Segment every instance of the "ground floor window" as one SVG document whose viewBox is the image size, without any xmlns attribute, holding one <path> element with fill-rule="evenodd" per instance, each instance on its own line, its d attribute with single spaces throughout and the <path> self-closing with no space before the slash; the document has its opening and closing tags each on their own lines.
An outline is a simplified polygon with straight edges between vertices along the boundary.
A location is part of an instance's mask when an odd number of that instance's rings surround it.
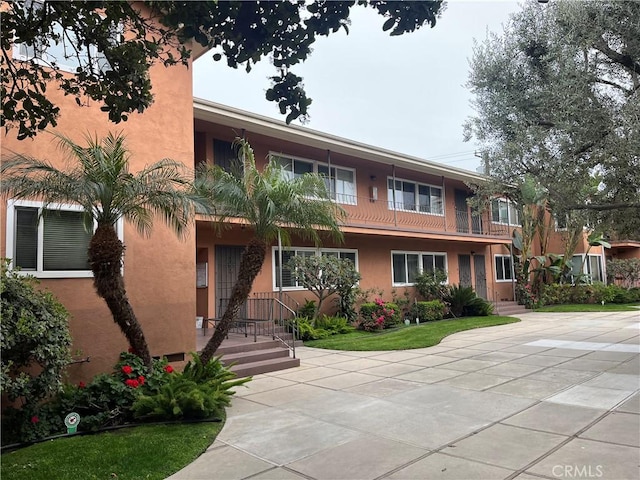
<svg viewBox="0 0 640 480">
<path fill-rule="evenodd" d="M 357 250 L 353 249 L 336 249 L 326 248 L 320 249 L 304 247 L 292 247 L 290 248 L 283 248 L 282 255 L 282 288 L 292 290 L 304 288 L 296 282 L 289 264 L 290 259 L 296 256 L 302 256 L 306 257 L 315 255 L 330 256 L 343 259 L 349 259 L 358 271 L 358 259 Z M 280 257 L 278 247 L 273 247 L 273 273 L 272 271 L 274 290 L 280 288 Z"/>
<path fill-rule="evenodd" d="M 392 271 L 392 282 L 394 286 L 413 285 L 418 275 L 424 272 L 434 272 L 437 270 L 447 271 L 447 258 L 445 253 L 423 252 L 409 252 L 391 251 Z"/>
<path fill-rule="evenodd" d="M 88 262 L 88 246 L 94 230 L 86 228 L 83 211 L 80 207 L 71 205 L 55 205 L 44 209 L 42 202 L 24 201 L 10 201 L 8 205 L 6 234 L 7 254 L 12 260 L 12 266 L 37 277 L 48 278 L 87 277 L 92 275 Z"/>
<path fill-rule="evenodd" d="M 601 255 L 588 255 L 585 262 L 585 255 L 574 255 L 572 258 L 572 282 L 585 282 L 589 283 L 598 282 L 604 282 L 604 275 Z"/>
<path fill-rule="evenodd" d="M 513 274 L 513 269 L 512 260 L 510 255 L 495 255 L 494 259 L 495 263 L 496 281 L 512 281 L 514 277 Z"/>
</svg>

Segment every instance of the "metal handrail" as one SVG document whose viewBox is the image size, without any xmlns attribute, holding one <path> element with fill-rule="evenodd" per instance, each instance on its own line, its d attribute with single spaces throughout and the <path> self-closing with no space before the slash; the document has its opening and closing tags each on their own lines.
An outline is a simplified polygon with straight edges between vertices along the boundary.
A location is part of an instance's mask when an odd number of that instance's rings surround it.
<svg viewBox="0 0 640 480">
<path fill-rule="evenodd" d="M 271 322 L 274 324 L 274 337 L 288 347 L 292 354 L 292 358 L 296 358 L 295 348 L 295 344 L 297 337 L 297 326 L 295 321 L 291 322 L 286 322 L 286 325 L 290 325 L 291 328 L 292 340 L 290 345 L 287 340 L 275 334 L 275 322 Z M 282 313 L 283 309 L 287 310 L 291 314 L 293 318 L 297 318 L 297 313 L 277 298 L 273 298 L 273 305 L 278 304 L 280 312 L 279 318 L 281 327 L 285 327 L 284 317 Z"/>
<path fill-rule="evenodd" d="M 254 341 L 257 341 L 257 335 L 268 335 L 274 340 L 278 340 L 287 347 L 295 359 L 296 322 L 289 322 L 282 313 L 286 310 L 294 319 L 297 316 L 296 311 L 273 296 L 269 297 L 263 294 L 259 294 L 252 298 L 247 299 L 240 308 L 239 315 L 231 329 L 240 333 L 248 334 L 247 327 L 252 326 Z M 292 337 L 291 343 L 282 332 L 276 330 L 276 318 L 278 321 L 285 334 L 290 328 Z M 227 309 L 229 298 L 221 298 L 219 301 L 219 311 L 221 312 Z M 279 312 L 279 316 L 276 315 L 275 306 L 280 305 Z"/>
</svg>

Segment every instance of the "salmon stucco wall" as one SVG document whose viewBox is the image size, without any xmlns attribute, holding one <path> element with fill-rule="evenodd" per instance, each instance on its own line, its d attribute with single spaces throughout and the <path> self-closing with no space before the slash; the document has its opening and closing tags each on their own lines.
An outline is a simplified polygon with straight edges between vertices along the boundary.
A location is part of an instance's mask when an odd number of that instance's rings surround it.
<svg viewBox="0 0 640 480">
<path fill-rule="evenodd" d="M 392 251 L 406 251 L 447 253 L 449 284 L 458 284 L 460 280 L 458 261 L 458 254 L 467 255 L 484 255 L 488 295 L 492 300 L 494 288 L 491 281 L 493 277 L 488 248 L 480 245 L 458 243 L 436 240 L 396 237 L 390 236 L 346 234 L 343 243 L 338 244 L 328 241 L 322 243 L 322 248 L 357 249 L 359 271 L 361 275 L 360 288 L 371 291 L 370 298 L 381 295 L 385 300 L 391 300 L 396 296 L 403 298 L 405 287 L 392 285 Z M 250 228 L 243 228 L 238 225 L 218 233 L 208 222 L 199 222 L 197 246 L 199 251 L 207 250 L 209 261 L 209 280 L 207 289 L 199 289 L 199 312 L 207 312 L 208 316 L 214 316 L 216 299 L 215 284 L 215 249 L 217 245 L 232 246 L 245 246 L 252 235 Z M 264 264 L 253 286 L 253 292 L 275 292 L 273 249 L 276 245 L 271 245 L 268 249 Z M 286 293 L 302 305 L 307 300 L 316 300 L 315 296 L 309 291 L 297 289 L 285 289 Z M 314 247 L 310 243 L 293 239 L 292 245 L 298 247 Z M 324 312 L 335 311 L 330 299 L 325 305 Z M 413 299 L 413 286 L 408 288 Z"/>
<path fill-rule="evenodd" d="M 143 327 L 152 355 L 189 352 L 195 349 L 194 319 L 195 315 L 195 229 L 192 225 L 180 241 L 159 218 L 155 220 L 152 234 L 147 238 L 140 235 L 133 226 L 125 222 L 123 235 L 126 248 L 123 272 L 128 295 L 134 310 Z M 85 135 L 103 137 L 109 132 L 122 132 L 126 137 L 126 145 L 130 155 L 130 170 L 134 172 L 165 157 L 182 162 L 190 168 L 193 164 L 193 114 L 191 70 L 183 66 L 165 67 L 157 64 L 151 68 L 150 78 L 153 86 L 154 102 L 143 114 L 130 114 L 128 121 L 116 125 L 108 121 L 107 114 L 100 111 L 100 105 L 85 98 L 86 106 L 77 106 L 73 100 L 52 87 L 47 95 L 62 107 L 57 127 L 50 130 L 71 138 L 74 142 L 83 144 Z M 97 373 L 110 370 L 118 358 L 118 353 L 128 348 L 126 341 L 114 323 L 103 300 L 98 297 L 94 291 L 91 279 L 43 279 L 41 285 L 56 294 L 71 313 L 70 325 L 73 338 L 73 352 L 78 356 L 91 358 L 91 362 L 75 364 L 69 367 L 70 380 L 87 380 Z M 17 140 L 15 129 L 2 134 L 2 159 L 11 157 L 11 152 L 18 152 L 51 162 L 58 167 L 64 166 L 63 158 L 52 135 L 42 131 L 35 139 Z M 13 253 L 6 251 L 5 235 L 2 235 L 2 255 L 11 257 Z M 1 208 L 5 226 L 6 203 Z"/>
</svg>

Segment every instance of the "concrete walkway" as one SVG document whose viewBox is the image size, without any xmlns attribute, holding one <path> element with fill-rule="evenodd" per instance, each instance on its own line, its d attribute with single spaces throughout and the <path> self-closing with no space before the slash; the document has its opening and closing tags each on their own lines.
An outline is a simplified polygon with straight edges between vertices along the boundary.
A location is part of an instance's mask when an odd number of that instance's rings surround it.
<svg viewBox="0 0 640 480">
<path fill-rule="evenodd" d="M 299 368 L 259 376 L 238 391 L 221 434 L 205 454 L 170 479 L 215 479 L 290 480 L 313 479 L 505 479 L 532 480 L 541 478 L 635 480 L 640 479 L 640 344 L 639 340 L 640 312 L 566 314 L 526 313 L 520 323 L 463 332 L 448 337 L 438 346 L 424 349 L 389 352 L 342 352 L 303 348 L 297 350 L 303 364 Z"/>
</svg>

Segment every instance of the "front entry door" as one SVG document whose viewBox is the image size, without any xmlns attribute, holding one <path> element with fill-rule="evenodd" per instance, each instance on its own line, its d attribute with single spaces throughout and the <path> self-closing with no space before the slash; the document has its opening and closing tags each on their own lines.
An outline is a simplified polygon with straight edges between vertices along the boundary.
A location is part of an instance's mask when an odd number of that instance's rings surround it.
<svg viewBox="0 0 640 480">
<path fill-rule="evenodd" d="M 471 265 L 471 255 L 458 255 L 459 273 L 459 285 L 463 287 L 468 287 L 472 286 Z"/>
<path fill-rule="evenodd" d="M 240 260 L 244 247 L 234 246 L 229 246 L 217 245 L 215 248 L 215 303 L 216 315 L 219 319 L 225 312 L 218 311 L 220 307 L 219 299 L 223 298 L 227 299 L 230 298 L 232 290 L 238 277 L 239 272 Z"/>
<path fill-rule="evenodd" d="M 475 285 L 475 290 L 477 295 L 482 298 L 486 300 L 487 298 L 486 272 L 485 265 L 485 255 L 474 255 Z"/>
</svg>

